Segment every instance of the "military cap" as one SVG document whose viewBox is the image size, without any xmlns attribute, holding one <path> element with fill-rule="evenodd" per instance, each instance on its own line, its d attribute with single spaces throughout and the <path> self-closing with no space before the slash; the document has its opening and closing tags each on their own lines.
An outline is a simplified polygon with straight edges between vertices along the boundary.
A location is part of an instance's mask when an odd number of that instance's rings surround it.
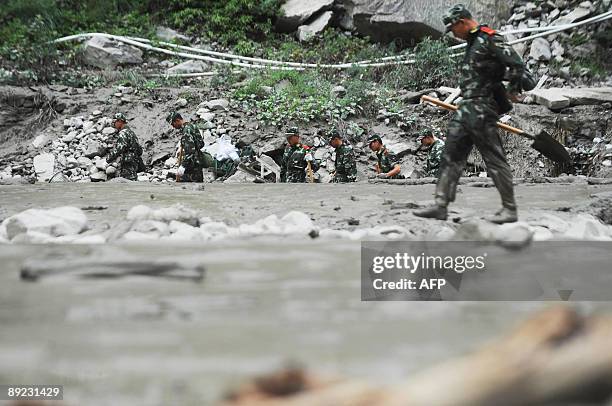
<svg viewBox="0 0 612 406">
<path fill-rule="evenodd" d="M 298 128 L 294 126 L 295 127 L 289 127 L 285 133 L 285 135 L 287 138 L 291 136 L 298 135 L 299 135 L 299 130 Z"/>
<path fill-rule="evenodd" d="M 114 120 L 119 121 L 123 121 L 125 124 L 128 121 L 126 116 L 122 113 L 116 113 L 114 116 Z"/>
<path fill-rule="evenodd" d="M 426 128 L 421 129 L 418 134 L 417 140 L 420 140 L 428 136 L 433 136 L 435 135 L 435 131 L 431 128 L 426 127 Z"/>
<path fill-rule="evenodd" d="M 367 141 L 368 145 L 375 141 L 382 143 L 382 140 L 380 136 L 376 134 L 371 134 L 373 135 L 370 135 Z"/>
<path fill-rule="evenodd" d="M 338 130 L 334 128 L 330 130 L 327 135 L 328 141 L 329 144 L 333 139 L 337 138 L 342 139 L 342 137 Z"/>
<path fill-rule="evenodd" d="M 167 115 L 166 120 L 169 124 L 171 124 L 177 119 L 182 119 L 182 118 L 181 114 L 175 111 L 173 111 Z"/>
<path fill-rule="evenodd" d="M 472 15 L 470 11 L 462 4 L 457 4 L 452 7 L 444 14 L 443 18 L 443 22 L 446 28 L 446 32 L 451 31 L 451 27 L 458 21 L 466 18 L 471 19 Z"/>
</svg>

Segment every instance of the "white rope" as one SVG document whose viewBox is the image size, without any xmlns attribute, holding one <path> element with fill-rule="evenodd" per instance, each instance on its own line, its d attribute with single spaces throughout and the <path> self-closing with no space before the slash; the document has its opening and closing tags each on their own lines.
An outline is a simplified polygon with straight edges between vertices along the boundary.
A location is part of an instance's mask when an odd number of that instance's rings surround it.
<svg viewBox="0 0 612 406">
<path fill-rule="evenodd" d="M 161 48 L 152 46 L 136 41 L 130 39 L 126 37 L 103 33 L 88 33 L 86 34 L 78 34 L 61 38 L 53 42 L 57 43 L 88 37 L 99 36 L 111 39 L 141 48 L 166 54 L 176 56 L 180 56 L 189 59 L 193 59 L 216 63 L 227 64 L 234 66 L 263 69 L 296 70 L 303 70 L 303 68 L 288 68 L 280 66 L 278 67 L 271 67 L 264 65 L 249 64 L 232 60 L 221 59 L 198 55 L 190 54 L 181 52 L 177 52 Z"/>
<path fill-rule="evenodd" d="M 583 24 L 594 23 L 604 21 L 612 17 L 612 10 L 586 20 L 576 23 L 554 26 L 556 25 L 551 25 L 543 27 L 536 27 L 513 30 L 498 32 L 502 35 L 508 35 L 543 31 L 545 34 L 540 36 L 552 34 L 552 31 L 557 32 L 561 30 L 567 30 Z M 525 37 L 516 40 L 510 44 L 514 44 L 527 41 L 537 37 Z M 448 50 L 454 50 L 463 48 L 468 45 L 465 43 L 460 44 L 449 47 Z M 396 56 L 384 57 L 380 59 L 382 61 L 391 60 L 403 57 L 403 55 Z M 410 55 L 414 57 L 414 54 Z"/>
<path fill-rule="evenodd" d="M 119 36 L 103 33 L 85 33 L 62 37 L 53 42 L 58 43 L 89 37 L 100 36 L 115 40 L 148 50 L 185 58 L 248 68 L 280 70 L 296 70 L 301 71 L 308 68 L 348 69 L 354 67 L 378 67 L 409 64 L 414 63 L 413 59 L 403 60 L 408 57 L 414 57 L 414 54 L 409 54 L 385 57 L 378 59 L 339 64 L 320 64 L 279 61 L 260 58 L 248 57 L 227 53 L 206 50 L 163 42 L 157 42 L 162 45 L 176 49 L 197 53 L 189 53 L 174 51 L 150 45 L 155 42 L 142 38 L 136 38 Z M 612 18 L 612 10 L 576 23 L 559 26 L 536 27 L 503 32 L 501 34 L 511 34 L 543 31 L 543 32 L 508 42 L 512 45 L 529 41 L 533 39 L 554 34 L 583 25 L 602 21 Z M 447 49 L 454 50 L 463 48 L 467 44 L 458 44 Z M 206 74 L 188 74 L 194 77 L 215 75 L 207 71 Z M 175 76 L 190 77 L 184 74 L 167 74 L 159 76 Z M 206 56 L 196 54 L 212 55 Z M 461 54 L 452 54 L 456 56 Z"/>
<path fill-rule="evenodd" d="M 354 63 L 336 64 L 322 64 L 302 63 L 279 61 L 259 58 L 247 57 L 226 53 L 211 51 L 192 47 L 182 46 L 166 42 L 159 42 L 159 44 L 170 47 L 224 58 L 228 58 L 256 62 L 264 64 L 280 65 L 309 68 L 349 68 L 353 66 L 368 66 L 373 63 L 377 63 L 394 60 L 400 60 L 408 56 L 414 57 L 414 54 L 408 54 L 384 57 L 372 60 L 359 61 Z M 543 27 L 536 27 L 505 31 L 500 32 L 501 35 L 506 35 L 556 30 L 561 29 L 572 29 L 577 23 L 563 25 L 551 25 Z M 597 22 L 605 20 L 612 12 L 610 11 L 601 14 L 583 22 Z M 142 38 L 128 37 L 131 39 L 145 43 L 152 43 L 152 41 Z M 467 44 L 463 43 L 447 48 L 451 50 L 464 48 Z"/>
</svg>

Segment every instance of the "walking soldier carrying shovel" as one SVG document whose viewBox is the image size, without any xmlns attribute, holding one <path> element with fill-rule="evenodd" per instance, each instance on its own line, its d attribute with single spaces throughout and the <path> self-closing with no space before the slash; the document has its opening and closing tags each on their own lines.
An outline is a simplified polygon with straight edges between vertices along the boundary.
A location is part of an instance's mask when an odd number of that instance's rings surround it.
<svg viewBox="0 0 612 406">
<path fill-rule="evenodd" d="M 466 163 L 467 158 L 474 145 L 478 148 L 485 162 L 488 172 L 501 196 L 502 209 L 487 219 L 498 224 L 518 221 L 518 214 L 514 196 L 511 169 L 506 159 L 496 124 L 499 115 L 511 111 L 512 105 L 508 99 L 516 101 L 518 94 L 525 90 L 533 89 L 536 83 L 517 54 L 496 31 L 485 25 L 479 25 L 465 6 L 460 4 L 452 7 L 443 18 L 447 31 L 452 31 L 455 36 L 468 41 L 461 69 L 461 88 L 463 100 L 457 112 L 449 124 L 445 148 L 435 194 L 435 205 L 413 212 L 416 216 L 446 220 L 447 216 L 447 205 L 454 200 L 458 182 Z M 501 80 L 509 80 L 508 94 Z"/>
</svg>

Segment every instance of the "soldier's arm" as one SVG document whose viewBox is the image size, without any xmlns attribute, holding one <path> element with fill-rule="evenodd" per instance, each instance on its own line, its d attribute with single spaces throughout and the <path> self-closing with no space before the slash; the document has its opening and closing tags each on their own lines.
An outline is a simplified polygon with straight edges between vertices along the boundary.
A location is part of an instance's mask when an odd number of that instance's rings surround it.
<svg viewBox="0 0 612 406">
<path fill-rule="evenodd" d="M 183 150 L 183 156 L 185 157 L 193 155 L 195 147 L 194 145 L 194 141 L 191 135 L 192 134 L 187 133 L 182 135 L 181 142 L 181 146 Z"/>
<path fill-rule="evenodd" d="M 120 155 L 124 153 L 127 146 L 127 144 L 124 136 L 120 133 L 114 147 L 113 148 L 109 153 L 107 156 L 107 162 L 112 162 L 116 160 Z"/>
<path fill-rule="evenodd" d="M 398 175 L 401 171 L 401 166 L 398 164 L 394 164 L 393 169 L 387 173 L 387 177 L 392 177 Z"/>
<path fill-rule="evenodd" d="M 494 35 L 490 37 L 490 45 L 493 52 L 500 62 L 501 61 L 508 69 L 506 80 L 510 81 L 508 91 L 513 94 L 520 94 L 523 89 L 521 82 L 526 70 L 526 68 L 522 59 L 516 52 L 512 46 L 507 43 L 501 35 Z"/>
</svg>

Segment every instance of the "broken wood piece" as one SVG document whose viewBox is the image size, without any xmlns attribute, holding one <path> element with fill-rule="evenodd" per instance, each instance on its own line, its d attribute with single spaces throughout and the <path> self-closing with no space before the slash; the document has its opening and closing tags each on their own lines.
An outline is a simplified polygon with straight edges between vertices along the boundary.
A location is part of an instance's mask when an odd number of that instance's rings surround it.
<svg viewBox="0 0 612 406">
<path fill-rule="evenodd" d="M 560 306 L 541 311 L 520 325 L 506 337 L 491 343 L 474 353 L 438 365 L 408 379 L 405 383 L 391 387 L 374 387 L 368 384 L 356 381 L 319 382 L 319 385 L 304 385 L 303 390 L 282 397 L 263 392 L 254 385 L 255 391 L 243 396 L 236 396 L 227 400 L 226 406 L 321 406 L 326 405 L 409 406 L 487 406 L 494 405 L 513 406 L 578 404 L 609 401 L 612 394 L 612 351 L 608 348 L 612 338 L 612 318 L 599 316 L 581 317 L 572 308 Z M 304 373 L 311 382 L 317 382 L 316 378 Z"/>
</svg>

